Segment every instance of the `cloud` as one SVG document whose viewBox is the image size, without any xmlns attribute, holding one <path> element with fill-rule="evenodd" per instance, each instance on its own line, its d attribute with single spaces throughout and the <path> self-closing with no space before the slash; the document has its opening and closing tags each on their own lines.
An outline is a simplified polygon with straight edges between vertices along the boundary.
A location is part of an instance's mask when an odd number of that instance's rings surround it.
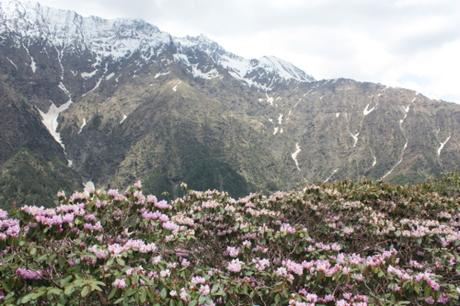
<svg viewBox="0 0 460 306">
<path fill-rule="evenodd" d="M 435 98 L 460 101 L 460 86 L 456 84 L 458 79 L 460 46 L 460 0 L 389 0 L 383 1 L 361 0 L 238 0 L 226 1 L 204 0 L 79 0 L 42 0 L 42 4 L 75 10 L 84 15 L 97 15 L 108 18 L 122 17 L 141 18 L 176 36 L 203 34 L 215 40 L 228 50 L 247 57 L 259 57 L 263 55 L 274 55 L 291 62 L 318 78 L 350 77 L 358 80 L 385 83 L 393 86 L 410 87 Z"/>
</svg>

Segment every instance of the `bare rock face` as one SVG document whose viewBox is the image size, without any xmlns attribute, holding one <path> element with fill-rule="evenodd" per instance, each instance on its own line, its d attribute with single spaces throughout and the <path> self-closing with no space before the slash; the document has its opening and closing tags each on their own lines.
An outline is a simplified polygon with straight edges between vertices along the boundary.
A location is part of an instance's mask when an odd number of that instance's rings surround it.
<svg viewBox="0 0 460 306">
<path fill-rule="evenodd" d="M 9 0 L 0 2 L 0 70 L 2 117 L 22 119 L 2 126 L 0 138 L 9 144 L 0 148 L 0 169 L 4 170 L 9 159 L 25 148 L 41 161 L 45 159 L 48 167 L 41 167 L 42 173 L 59 170 L 61 177 L 73 184 L 82 180 L 92 180 L 98 185 L 125 186 L 136 179 L 143 179 L 149 192 L 168 191 L 172 196 L 177 195 L 180 182 L 185 181 L 194 189 L 218 188 L 239 195 L 258 190 L 267 191 L 290 188 L 303 183 L 365 177 L 400 182 L 416 182 L 446 171 L 460 170 L 460 105 L 432 100 L 415 91 L 344 79 L 317 81 L 300 69 L 278 58 L 246 59 L 229 52 L 203 36 L 176 38 L 141 20 L 106 20 L 95 17 L 83 17 L 73 12 L 51 9 L 34 3 Z M 10 170 L 19 167 L 21 158 L 7 164 Z M 23 191 L 9 191 L 10 199 Z M 33 170 L 37 162 L 28 162 L 29 168 Z M 18 179 L 24 174 L 13 171 Z"/>
</svg>

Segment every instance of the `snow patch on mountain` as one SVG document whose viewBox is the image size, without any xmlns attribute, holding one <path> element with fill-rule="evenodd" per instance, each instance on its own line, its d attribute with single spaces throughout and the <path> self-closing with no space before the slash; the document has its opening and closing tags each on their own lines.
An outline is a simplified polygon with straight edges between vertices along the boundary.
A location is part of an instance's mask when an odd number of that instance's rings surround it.
<svg viewBox="0 0 460 306">
<path fill-rule="evenodd" d="M 360 132 L 357 132 L 354 134 L 350 132 L 349 133 L 350 135 L 353 139 L 353 147 L 356 147 L 357 143 L 359 139 L 359 136 Z"/>
<path fill-rule="evenodd" d="M 86 125 L 87 123 L 86 118 L 84 118 L 81 126 L 80 127 L 79 132 L 78 130 L 78 134 L 82 134 L 81 133 Z"/>
<path fill-rule="evenodd" d="M 297 158 L 298 155 L 301 151 L 301 147 L 300 149 L 299 143 L 296 143 L 295 146 L 296 147 L 295 151 L 291 154 L 291 158 L 292 158 L 295 164 L 298 171 L 301 171 Z"/>
<path fill-rule="evenodd" d="M 363 116 L 367 116 L 368 115 L 373 111 L 375 110 L 375 106 L 369 109 L 369 105 L 368 103 L 363 111 Z"/>
<path fill-rule="evenodd" d="M 108 74 L 105 78 L 105 80 L 109 80 L 113 78 L 115 75 L 115 73 L 111 72 L 113 73 Z"/>
<path fill-rule="evenodd" d="M 333 170 L 332 173 L 322 182 L 326 183 L 330 181 L 330 178 L 331 180 L 333 176 L 338 172 L 339 168 L 337 168 Z"/>
<path fill-rule="evenodd" d="M 383 175 L 381 179 L 383 180 L 384 179 L 388 176 L 402 163 L 404 154 L 406 150 L 408 145 L 408 141 L 406 141 L 403 147 L 403 149 L 401 153 L 400 158 L 398 161 L 387 173 Z"/>
<path fill-rule="evenodd" d="M 373 159 L 372 166 L 370 167 L 374 168 L 375 167 L 377 163 L 377 159 L 374 153 L 373 155 Z"/>
<path fill-rule="evenodd" d="M 168 71 L 166 72 L 160 72 L 155 74 L 154 79 L 156 79 L 160 77 L 168 75 L 170 72 Z"/>
<path fill-rule="evenodd" d="M 181 81 L 177 81 L 173 87 L 172 88 L 173 91 L 176 92 L 177 92 L 177 90 L 178 86 L 183 82 Z"/>
<path fill-rule="evenodd" d="M 403 108 L 404 113 L 403 118 L 399 121 L 399 125 L 401 132 L 403 135 L 405 139 L 405 143 L 403 147 L 401 154 L 400 152 L 400 157 L 397 163 L 386 173 L 382 176 L 382 180 L 389 176 L 402 162 L 408 145 L 409 140 L 404 127 L 403 125 L 410 111 L 410 109 L 411 105 L 415 103 L 417 99 L 417 93 L 415 96 L 407 106 Z"/>
<path fill-rule="evenodd" d="M 440 145 L 437 150 L 437 154 L 438 158 L 440 156 L 443 149 L 446 144 L 447 144 L 451 137 L 451 135 L 450 135 L 444 140 L 446 141 L 441 142 Z"/>
<path fill-rule="evenodd" d="M 98 70 L 99 69 L 96 69 L 90 72 L 83 72 L 80 74 L 83 79 L 89 79 L 93 77 L 97 74 Z"/>
<path fill-rule="evenodd" d="M 198 68 L 198 64 L 193 64 L 192 66 L 191 64 L 192 71 L 192 75 L 195 77 L 205 79 L 211 79 L 218 78 L 219 76 L 219 74 L 217 70 L 215 69 L 214 68 L 206 72 L 204 72 Z"/>
<path fill-rule="evenodd" d="M 17 65 L 10 59 L 10 58 L 6 57 L 7 60 L 17 71 L 18 69 Z"/>
<path fill-rule="evenodd" d="M 61 145 L 63 149 L 66 149 L 61 139 L 60 133 L 58 131 L 58 118 L 61 113 L 69 108 L 72 103 L 72 100 L 70 100 L 63 104 L 58 107 L 53 103 L 52 103 L 47 112 L 42 112 L 40 109 L 39 112 L 42 118 L 43 123 L 50 133 L 55 140 Z"/>
</svg>

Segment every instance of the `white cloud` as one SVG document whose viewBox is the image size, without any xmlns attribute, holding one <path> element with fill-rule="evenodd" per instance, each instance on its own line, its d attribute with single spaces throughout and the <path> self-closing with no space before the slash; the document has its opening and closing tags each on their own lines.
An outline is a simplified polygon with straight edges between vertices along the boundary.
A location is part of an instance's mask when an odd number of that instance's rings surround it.
<svg viewBox="0 0 460 306">
<path fill-rule="evenodd" d="M 84 15 L 97 15 L 108 18 L 121 17 L 143 18 L 174 35 L 191 35 L 204 34 L 233 52 L 248 57 L 259 57 L 263 55 L 274 55 L 291 62 L 318 78 L 348 77 L 363 81 L 379 82 L 394 86 L 413 88 L 431 97 L 460 102 L 460 87 L 457 82 L 460 69 L 460 0 L 388 0 L 384 1 L 362 0 L 240 0 L 226 1 L 204 0 L 132 0 L 128 1 L 114 0 L 41 0 L 42 4 L 75 10 Z"/>
</svg>

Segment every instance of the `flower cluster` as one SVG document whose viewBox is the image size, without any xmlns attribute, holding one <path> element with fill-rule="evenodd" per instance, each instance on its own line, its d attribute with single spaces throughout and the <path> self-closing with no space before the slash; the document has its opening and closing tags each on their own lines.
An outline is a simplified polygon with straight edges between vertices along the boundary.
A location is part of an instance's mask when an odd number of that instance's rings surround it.
<svg viewBox="0 0 460 306">
<path fill-rule="evenodd" d="M 139 180 L 124 192 L 114 189 L 106 191 L 88 187 L 83 191 L 67 195 L 61 191 L 58 195 L 59 205 L 53 208 L 26 206 L 16 211 L 0 211 L 0 302 L 7 304 L 54 304 L 203 305 L 339 305 L 457 305 L 460 295 L 460 200 L 458 196 L 445 196 L 432 192 L 428 185 L 400 186 L 367 182 L 359 183 L 343 182 L 332 184 L 305 186 L 302 190 L 274 193 L 269 196 L 254 193 L 237 200 L 225 193 L 214 190 L 202 191 L 187 191 L 183 197 L 168 201 L 144 193 Z"/>
</svg>

